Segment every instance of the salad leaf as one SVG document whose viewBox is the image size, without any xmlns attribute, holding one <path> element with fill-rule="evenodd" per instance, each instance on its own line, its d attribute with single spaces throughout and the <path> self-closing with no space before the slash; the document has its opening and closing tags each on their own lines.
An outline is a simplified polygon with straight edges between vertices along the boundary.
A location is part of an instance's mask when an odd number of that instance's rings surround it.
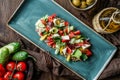
<svg viewBox="0 0 120 80">
<path fill-rule="evenodd" d="M 76 59 L 80 59 L 81 55 L 82 57 L 82 53 L 78 48 L 72 55 L 72 56 L 78 58 Z"/>
<path fill-rule="evenodd" d="M 86 61 L 88 58 L 89 57 L 85 54 L 81 54 L 83 55 L 81 57 L 83 61 Z"/>
</svg>

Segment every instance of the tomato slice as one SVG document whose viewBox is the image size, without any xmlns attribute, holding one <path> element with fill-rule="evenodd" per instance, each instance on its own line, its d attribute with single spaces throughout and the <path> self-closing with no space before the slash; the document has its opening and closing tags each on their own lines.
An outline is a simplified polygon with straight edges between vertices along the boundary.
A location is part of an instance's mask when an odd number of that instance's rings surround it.
<svg viewBox="0 0 120 80">
<path fill-rule="evenodd" d="M 79 35 L 80 34 L 80 30 L 78 30 L 74 32 L 75 35 Z"/>
<path fill-rule="evenodd" d="M 72 53 L 72 48 L 71 50 L 68 46 L 67 49 L 67 53 L 70 54 Z"/>
<path fill-rule="evenodd" d="M 56 14 L 52 14 L 51 17 L 54 18 L 56 17 Z"/>
<path fill-rule="evenodd" d="M 62 39 L 62 42 L 68 42 L 70 40 L 66 40 Z"/>
<path fill-rule="evenodd" d="M 42 31 L 40 34 L 39 32 L 39 36 L 43 36 L 43 35 Z"/>
<path fill-rule="evenodd" d="M 49 42 L 53 42 L 53 40 L 52 36 L 48 36 L 47 39 Z"/>
<path fill-rule="evenodd" d="M 46 26 L 45 30 L 46 28 L 46 32 L 49 32 L 50 29 L 49 26 Z"/>
<path fill-rule="evenodd" d="M 27 68 L 27 64 L 24 62 L 18 62 L 17 67 L 18 72 L 19 71 L 23 71 L 22 72 L 26 70 Z"/>
<path fill-rule="evenodd" d="M 69 22 L 65 21 L 64 24 L 65 26 L 69 26 Z"/>
<path fill-rule="evenodd" d="M 85 52 L 87 56 L 91 56 L 92 54 L 92 52 L 88 49 L 86 49 Z"/>
<path fill-rule="evenodd" d="M 70 38 L 73 38 L 75 36 L 73 32 L 70 32 L 69 35 Z"/>
<path fill-rule="evenodd" d="M 56 14 L 52 14 L 52 15 L 48 17 L 48 22 L 53 22 L 53 20 L 56 16 Z"/>
<path fill-rule="evenodd" d="M 52 48 L 55 48 L 56 46 L 55 42 L 53 45 L 52 43 Z"/>
<path fill-rule="evenodd" d="M 57 32 L 61 35 L 59 36 L 62 36 L 64 32 L 61 30 L 60 30 Z"/>
<path fill-rule="evenodd" d="M 81 42 L 74 45 L 80 47 L 84 45 L 84 42 Z"/>
<path fill-rule="evenodd" d="M 50 42 L 48 42 L 47 45 L 52 46 L 53 43 L 54 45 L 54 42 L 52 41 Z"/>
</svg>

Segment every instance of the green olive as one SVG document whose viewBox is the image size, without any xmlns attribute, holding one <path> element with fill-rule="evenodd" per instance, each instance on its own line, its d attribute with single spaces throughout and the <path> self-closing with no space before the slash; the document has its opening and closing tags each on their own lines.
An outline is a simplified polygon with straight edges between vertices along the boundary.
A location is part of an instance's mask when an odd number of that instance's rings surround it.
<svg viewBox="0 0 120 80">
<path fill-rule="evenodd" d="M 82 1 L 81 4 L 80 8 L 84 9 L 85 7 L 86 9 L 87 5 L 85 1 Z"/>
<path fill-rule="evenodd" d="M 94 0 L 86 0 L 86 4 L 89 5 L 93 4 Z"/>
<path fill-rule="evenodd" d="M 73 5 L 77 7 L 80 6 L 81 3 L 80 0 L 72 0 Z"/>
<path fill-rule="evenodd" d="M 60 20 L 58 18 L 56 21 L 57 26 L 58 25 L 60 24 Z"/>
</svg>

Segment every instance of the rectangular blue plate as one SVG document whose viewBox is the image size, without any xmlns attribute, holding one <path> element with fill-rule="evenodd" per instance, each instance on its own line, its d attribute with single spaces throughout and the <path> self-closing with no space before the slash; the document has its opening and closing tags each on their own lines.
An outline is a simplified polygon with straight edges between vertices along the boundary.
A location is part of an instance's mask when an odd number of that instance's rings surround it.
<svg viewBox="0 0 120 80">
<path fill-rule="evenodd" d="M 110 43 L 107 41 L 102 37 L 95 32 L 86 25 L 76 18 L 71 14 L 64 9 L 53 2 L 54 1 L 48 0 L 24 0 L 21 6 L 12 17 L 8 23 L 8 26 L 15 31 L 37 46 L 38 47 L 45 51 L 51 52 L 49 54 L 54 58 L 60 62 L 65 66 L 82 78 L 88 80 L 96 80 L 99 76 L 100 74 L 108 63 L 113 56 L 116 51 L 117 50 L 115 46 L 114 46 Z M 45 42 L 39 41 L 39 37 L 37 33 L 35 31 L 35 24 L 37 20 L 47 14 L 50 15 L 52 14 L 55 13 L 60 17 L 66 20 L 70 23 L 75 26 L 76 29 L 80 30 L 83 34 L 84 35 L 90 38 L 90 41 L 92 45 L 91 50 L 92 48 L 93 56 L 88 60 L 84 62 L 67 62 L 63 56 L 57 55 L 54 54 L 54 49 L 51 48 L 44 43 Z"/>
</svg>

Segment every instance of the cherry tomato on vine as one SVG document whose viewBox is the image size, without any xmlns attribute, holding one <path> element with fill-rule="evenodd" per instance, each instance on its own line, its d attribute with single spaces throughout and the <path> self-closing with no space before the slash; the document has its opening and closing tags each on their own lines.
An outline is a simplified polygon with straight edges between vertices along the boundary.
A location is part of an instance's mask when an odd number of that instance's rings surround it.
<svg viewBox="0 0 120 80">
<path fill-rule="evenodd" d="M 25 71 L 27 68 L 27 66 L 25 62 L 18 62 L 17 67 L 17 71 Z"/>
<path fill-rule="evenodd" d="M 4 78 L 0 77 L 0 80 L 4 80 Z"/>
<path fill-rule="evenodd" d="M 11 80 L 12 78 L 12 73 L 13 72 L 10 71 L 6 72 L 4 76 L 4 80 Z"/>
<path fill-rule="evenodd" d="M 10 62 L 6 65 L 6 69 L 9 71 L 14 71 L 15 67 L 16 67 L 16 63 L 14 62 Z"/>
<path fill-rule="evenodd" d="M 24 80 L 25 75 L 21 72 L 18 72 L 13 75 L 13 80 Z"/>
<path fill-rule="evenodd" d="M 5 73 L 5 69 L 3 65 L 1 63 L 0 66 L 0 77 L 2 77 Z"/>
</svg>

